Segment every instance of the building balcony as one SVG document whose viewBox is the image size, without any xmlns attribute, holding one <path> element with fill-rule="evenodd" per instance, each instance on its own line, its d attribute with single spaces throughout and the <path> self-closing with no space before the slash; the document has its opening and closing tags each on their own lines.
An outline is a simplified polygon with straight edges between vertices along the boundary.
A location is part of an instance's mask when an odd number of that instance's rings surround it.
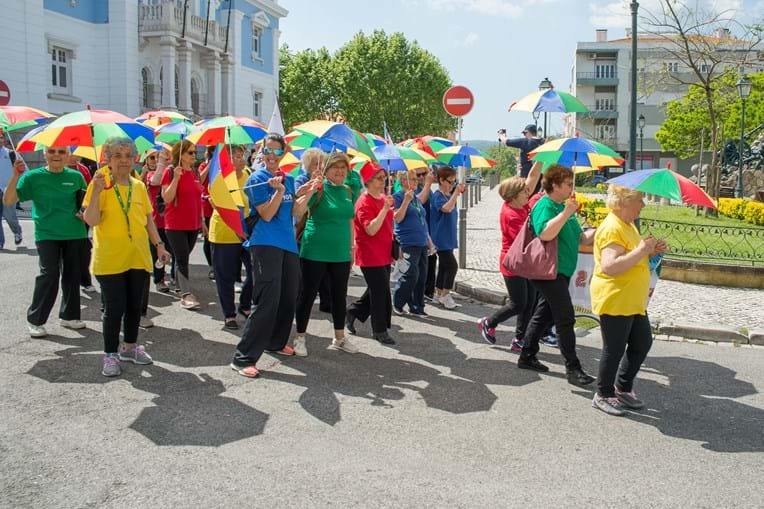
<svg viewBox="0 0 764 509">
<path fill-rule="evenodd" d="M 578 112 L 577 114 L 579 118 L 598 119 L 618 119 L 618 112 L 615 104 L 607 104 L 605 105 L 586 105 L 589 110 L 588 112 Z"/>
<path fill-rule="evenodd" d="M 619 84 L 619 80 L 617 72 L 610 72 L 606 73 L 596 72 L 576 72 L 576 81 L 578 85 L 589 85 L 612 86 L 616 86 Z"/>
<path fill-rule="evenodd" d="M 141 37 L 149 37 L 174 36 L 179 38 L 184 34 L 186 40 L 199 45 L 205 45 L 205 32 L 206 34 L 206 46 L 224 52 L 227 27 L 220 25 L 212 19 L 208 22 L 203 18 L 187 12 L 185 27 L 185 35 L 183 29 L 183 7 L 177 7 L 174 3 L 170 2 L 156 5 L 140 5 L 138 30 Z"/>
</svg>

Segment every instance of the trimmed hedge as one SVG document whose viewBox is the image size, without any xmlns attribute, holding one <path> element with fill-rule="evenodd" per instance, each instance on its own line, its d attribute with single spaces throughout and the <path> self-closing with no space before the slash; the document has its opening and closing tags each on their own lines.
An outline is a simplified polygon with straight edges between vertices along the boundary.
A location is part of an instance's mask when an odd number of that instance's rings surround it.
<svg viewBox="0 0 764 509">
<path fill-rule="evenodd" d="M 747 222 L 747 223 L 759 226 L 764 226 L 764 203 L 749 200 L 740 198 L 720 198 L 718 201 L 718 209 L 719 213 L 729 217 Z"/>
</svg>

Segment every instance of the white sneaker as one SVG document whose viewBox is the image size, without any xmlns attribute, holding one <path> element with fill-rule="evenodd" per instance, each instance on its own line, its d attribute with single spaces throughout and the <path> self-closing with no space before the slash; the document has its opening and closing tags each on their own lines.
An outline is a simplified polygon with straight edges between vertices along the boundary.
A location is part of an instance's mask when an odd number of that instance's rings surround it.
<svg viewBox="0 0 764 509">
<path fill-rule="evenodd" d="M 141 316 L 139 326 L 144 329 L 153 327 L 154 326 L 154 322 L 149 318 L 145 316 Z"/>
<path fill-rule="evenodd" d="M 349 353 L 354 354 L 359 352 L 359 350 L 348 338 L 344 338 L 340 339 L 334 338 L 331 346 L 335 349 L 341 350 Z"/>
<path fill-rule="evenodd" d="M 301 337 L 297 335 L 294 339 L 293 344 L 294 354 L 295 356 L 306 357 L 308 353 L 306 345 L 306 340 L 304 336 Z"/>
<path fill-rule="evenodd" d="M 450 293 L 446 295 L 441 297 L 440 297 L 439 301 L 445 308 L 450 310 L 455 309 L 459 306 L 454 300 L 451 294 Z"/>
<path fill-rule="evenodd" d="M 96 287 L 91 284 L 92 285 L 83 286 L 81 287 L 84 292 L 88 293 L 92 293 L 96 291 Z"/>
<path fill-rule="evenodd" d="M 41 338 L 47 336 L 47 332 L 44 325 L 34 325 L 28 322 L 28 330 L 31 338 Z"/>
<path fill-rule="evenodd" d="M 78 330 L 86 328 L 86 324 L 80 320 L 61 320 L 60 323 L 61 326 L 70 329 Z"/>
</svg>

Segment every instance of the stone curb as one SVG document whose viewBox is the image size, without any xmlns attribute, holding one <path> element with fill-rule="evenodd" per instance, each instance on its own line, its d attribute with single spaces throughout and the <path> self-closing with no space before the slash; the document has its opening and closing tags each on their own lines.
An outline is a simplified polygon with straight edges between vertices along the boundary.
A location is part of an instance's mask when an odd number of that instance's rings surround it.
<svg viewBox="0 0 764 509">
<path fill-rule="evenodd" d="M 654 332 L 669 337 L 677 337 L 705 341 L 760 345 L 764 346 L 764 329 L 754 329 L 747 332 L 741 329 L 721 324 L 706 324 L 696 323 L 690 324 L 678 322 L 672 322 L 662 323 L 656 320 L 653 324 Z M 457 281 L 455 285 L 455 291 L 461 295 L 486 303 L 498 305 L 504 305 L 506 301 L 506 295 L 497 291 L 475 286 L 468 283 Z"/>
</svg>

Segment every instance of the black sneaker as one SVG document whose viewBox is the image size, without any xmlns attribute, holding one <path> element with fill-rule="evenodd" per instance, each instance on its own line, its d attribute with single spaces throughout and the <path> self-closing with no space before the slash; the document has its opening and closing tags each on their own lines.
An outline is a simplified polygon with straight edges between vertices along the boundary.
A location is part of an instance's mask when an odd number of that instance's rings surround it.
<svg viewBox="0 0 764 509">
<path fill-rule="evenodd" d="M 581 367 L 571 370 L 567 371 L 567 379 L 570 384 L 578 386 L 583 387 L 590 384 L 595 381 L 595 378 L 585 373 Z"/>
<path fill-rule="evenodd" d="M 424 309 L 410 309 L 409 312 L 412 315 L 421 316 L 425 316 L 423 317 L 429 316 L 428 313 L 425 312 Z"/>
<path fill-rule="evenodd" d="M 357 333 L 355 326 L 355 322 L 356 318 L 348 312 L 346 314 L 346 319 L 345 324 L 347 331 L 351 334 L 356 335 Z"/>
<path fill-rule="evenodd" d="M 391 338 L 387 332 L 386 331 L 384 332 L 378 333 L 374 333 L 374 339 L 385 345 L 394 345 L 395 341 Z"/>
<path fill-rule="evenodd" d="M 545 365 L 540 362 L 535 356 L 526 358 L 520 357 L 517 364 L 518 368 L 531 370 L 539 372 L 548 372 L 549 368 Z"/>
<path fill-rule="evenodd" d="M 495 330 L 494 328 L 489 327 L 487 317 L 484 317 L 478 320 L 478 325 L 482 336 L 485 341 L 492 345 L 496 343 Z"/>
</svg>

